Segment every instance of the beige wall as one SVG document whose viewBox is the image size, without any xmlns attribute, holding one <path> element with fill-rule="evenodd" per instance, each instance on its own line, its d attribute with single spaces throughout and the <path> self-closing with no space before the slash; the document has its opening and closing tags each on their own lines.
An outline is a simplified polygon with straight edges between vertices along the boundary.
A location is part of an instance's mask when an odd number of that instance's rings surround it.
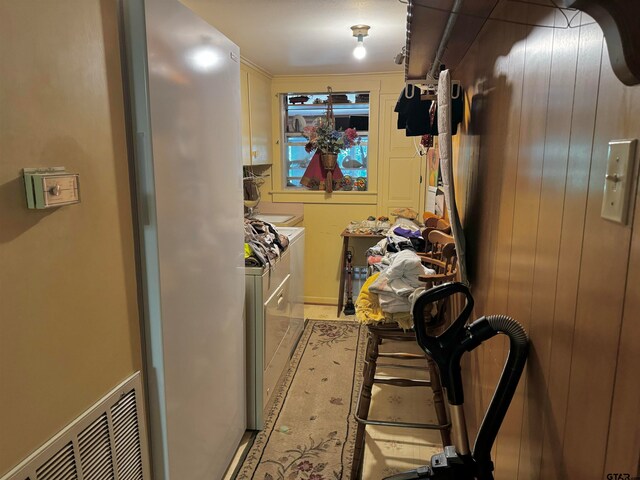
<svg viewBox="0 0 640 480">
<path fill-rule="evenodd" d="M 277 160 L 281 158 L 280 144 L 274 144 L 274 163 L 271 173 L 270 195 L 265 197 L 275 202 L 304 202 L 304 225 L 306 229 L 305 270 L 305 301 L 312 303 L 336 304 L 338 296 L 342 240 L 340 234 L 352 220 L 363 220 L 371 215 L 376 216 L 388 214 L 390 208 L 400 205 L 390 203 L 393 194 L 390 190 L 387 175 L 391 168 L 398 168 L 396 163 L 390 167 L 390 159 L 397 160 L 399 144 L 404 147 L 402 155 L 409 159 L 414 156 L 413 139 L 390 137 L 384 129 L 388 129 L 388 116 L 395 116 L 389 107 L 388 98 L 397 98 L 404 84 L 402 73 L 384 73 L 380 74 L 274 77 L 272 81 L 273 139 L 280 139 L 280 112 L 277 97 L 278 93 L 325 91 L 329 84 L 335 91 L 365 90 L 370 92 L 370 117 L 369 130 L 370 140 L 368 152 L 369 166 L 369 183 L 367 192 L 335 192 L 329 195 L 324 192 L 306 190 L 295 192 L 282 188 L 283 176 L 281 165 Z M 356 240 L 352 243 L 356 248 L 355 265 L 364 264 L 364 250 L 376 241 Z M 407 186 L 402 177 L 394 184 L 395 190 L 413 189 L 419 197 L 419 170 L 415 176 L 413 185 Z M 420 157 L 413 160 L 420 164 Z"/>
<path fill-rule="evenodd" d="M 609 472 L 637 475 L 640 446 L 640 385 L 638 381 L 640 292 L 638 281 L 640 254 L 640 213 L 626 227 L 600 218 L 608 142 L 613 139 L 640 137 L 640 87 L 626 87 L 613 75 L 600 28 L 584 15 L 573 21 L 592 24 L 570 29 L 533 28 L 490 21 L 454 75 L 467 89 L 468 122 L 457 144 L 456 155 L 458 203 L 462 206 L 477 314 L 506 313 L 520 321 L 530 333 L 532 345 L 527 367 L 494 450 L 497 480 L 603 479 Z M 475 429 L 488 403 L 506 353 L 503 342 L 493 341 L 473 353 L 465 371 L 468 414 Z M 509 3 L 509 15 L 524 23 L 567 24 L 559 12 Z M 498 18 L 507 12 L 496 11 Z"/>
<path fill-rule="evenodd" d="M 0 477 L 141 365 L 132 228 L 117 31 L 115 0 L 0 0 L 0 473 Z M 27 210 L 21 174 L 22 167 L 64 166 L 81 176 L 82 204 L 43 211 Z"/>
<path fill-rule="evenodd" d="M 389 98 L 393 98 L 393 106 L 404 84 L 402 72 L 343 75 L 271 76 L 257 65 L 244 60 L 243 69 L 265 74 L 271 80 L 273 164 L 271 168 L 263 166 L 253 168 L 255 172 L 270 175 L 261 190 L 261 202 L 292 203 L 304 205 L 304 226 L 306 230 L 305 269 L 305 301 L 312 303 L 336 304 L 339 290 L 340 256 L 342 245 L 340 234 L 351 220 L 364 220 L 370 215 L 379 216 L 388 214 L 390 209 L 399 206 L 412 206 L 419 203 L 418 198 L 422 198 L 419 184 L 421 159 L 414 154 L 413 139 L 384 132 L 391 116 L 395 117 L 389 106 Z M 370 113 L 368 157 L 369 161 L 369 183 L 367 192 L 335 192 L 331 195 L 309 190 L 294 192 L 283 187 L 282 154 L 279 141 L 281 134 L 281 112 L 277 97 L 279 93 L 302 92 L 324 92 L 329 85 L 336 91 L 370 91 Z M 203 8 L 191 0 L 181 0 L 217 28 L 215 16 L 210 9 Z M 364 252 L 369 245 L 366 240 L 356 240 L 356 263 L 364 264 Z M 411 201 L 404 202 L 407 190 L 414 192 Z M 407 189 L 407 179 L 413 183 Z M 274 208 L 262 205 L 266 211 Z"/>
</svg>

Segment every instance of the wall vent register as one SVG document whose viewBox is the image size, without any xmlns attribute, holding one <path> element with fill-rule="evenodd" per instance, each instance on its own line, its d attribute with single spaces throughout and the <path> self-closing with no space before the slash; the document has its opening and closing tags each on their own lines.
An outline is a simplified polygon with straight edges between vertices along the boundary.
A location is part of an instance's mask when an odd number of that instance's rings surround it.
<svg viewBox="0 0 640 480">
<path fill-rule="evenodd" d="M 90 479 L 103 480 L 142 480 L 151 479 L 148 461 L 140 373 L 137 372 L 118 386 L 92 407 L 60 432 L 18 466 L 4 476 L 0 480 L 86 480 Z"/>
</svg>

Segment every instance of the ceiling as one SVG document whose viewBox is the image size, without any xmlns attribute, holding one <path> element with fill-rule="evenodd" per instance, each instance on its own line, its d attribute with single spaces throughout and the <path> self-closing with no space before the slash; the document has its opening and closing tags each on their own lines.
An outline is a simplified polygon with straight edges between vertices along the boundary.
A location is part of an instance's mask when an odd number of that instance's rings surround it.
<svg viewBox="0 0 640 480">
<path fill-rule="evenodd" d="M 240 47 L 242 56 L 273 75 L 337 74 L 403 71 L 404 66 L 395 64 L 393 59 L 405 44 L 406 20 L 406 5 L 396 0 L 180 0 L 224 34 Z M 357 43 L 349 27 L 361 23 L 371 26 L 368 36 L 363 40 L 368 53 L 364 60 L 357 61 L 351 53 Z"/>
</svg>

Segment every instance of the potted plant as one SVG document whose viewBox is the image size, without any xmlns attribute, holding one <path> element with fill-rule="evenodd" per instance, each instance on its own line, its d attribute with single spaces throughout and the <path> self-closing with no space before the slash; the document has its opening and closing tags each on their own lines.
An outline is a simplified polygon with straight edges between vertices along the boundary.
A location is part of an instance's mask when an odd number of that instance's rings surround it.
<svg viewBox="0 0 640 480">
<path fill-rule="evenodd" d="M 344 131 L 336 130 L 332 122 L 326 118 L 320 118 L 316 119 L 311 126 L 304 127 L 303 135 L 308 141 L 304 149 L 309 153 L 315 150 L 319 151 L 322 165 L 326 172 L 326 176 L 325 187 L 327 192 L 331 193 L 333 189 L 332 173 L 337 164 L 337 157 L 340 152 L 349 148 L 359 143 L 360 139 L 355 129 L 349 128 Z"/>
</svg>

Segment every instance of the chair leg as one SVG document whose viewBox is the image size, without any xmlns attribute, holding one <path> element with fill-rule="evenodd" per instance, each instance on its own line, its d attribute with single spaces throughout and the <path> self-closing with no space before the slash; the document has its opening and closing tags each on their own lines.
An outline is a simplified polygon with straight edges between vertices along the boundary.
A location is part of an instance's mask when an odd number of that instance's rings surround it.
<svg viewBox="0 0 640 480">
<path fill-rule="evenodd" d="M 433 394 L 434 406 L 437 418 L 439 424 L 443 425 L 448 423 L 447 413 L 445 405 L 438 367 L 431 357 L 427 357 L 428 366 L 432 390 Z M 447 446 L 452 445 L 451 441 L 450 428 L 440 430 L 443 446 Z"/>
<path fill-rule="evenodd" d="M 374 381 L 380 340 L 378 336 L 370 332 L 365 360 L 365 365 L 363 373 L 363 382 L 360 391 L 357 414 L 359 418 L 367 420 L 368 416 L 372 394 L 372 388 Z M 364 445 L 365 423 L 358 422 L 357 427 L 353 460 L 351 472 L 351 479 L 354 480 L 360 478 L 362 468 L 364 449 Z"/>
</svg>

